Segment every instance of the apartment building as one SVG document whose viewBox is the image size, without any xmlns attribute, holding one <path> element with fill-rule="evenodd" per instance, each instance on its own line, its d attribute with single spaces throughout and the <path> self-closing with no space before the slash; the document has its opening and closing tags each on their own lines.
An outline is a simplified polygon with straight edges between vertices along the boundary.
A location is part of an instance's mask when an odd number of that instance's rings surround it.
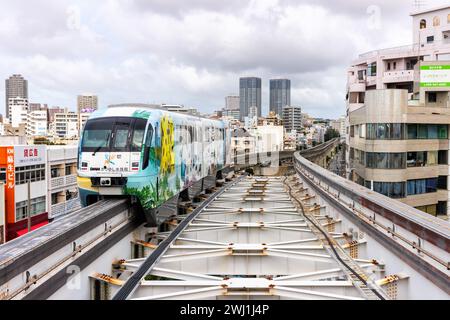
<svg viewBox="0 0 450 320">
<path fill-rule="evenodd" d="M 68 213 L 69 212 L 80 207 L 80 200 L 78 194 L 77 183 L 76 179 L 77 175 L 76 171 L 77 165 L 77 146 L 47 146 L 47 159 L 48 189 L 47 205 L 48 209 L 48 218 L 53 219 Z"/>
<path fill-rule="evenodd" d="M 34 110 L 36 111 L 32 111 L 27 114 L 26 131 L 26 135 L 29 136 L 46 136 L 47 134 L 47 110 Z"/>
<path fill-rule="evenodd" d="M 53 136 L 56 137 L 66 139 L 73 139 L 78 137 L 78 133 L 79 117 L 76 112 L 68 111 L 67 108 L 64 112 L 54 113 L 54 121 L 52 125 Z"/>
<path fill-rule="evenodd" d="M 301 108 L 297 106 L 284 106 L 282 109 L 282 113 L 283 123 L 285 130 L 289 133 L 294 130 L 298 132 L 301 130 L 302 126 L 302 117 Z"/>
<path fill-rule="evenodd" d="M 78 114 L 79 118 L 78 121 L 79 121 L 78 125 L 79 131 L 79 136 L 81 136 L 81 134 L 84 128 L 85 123 L 86 123 L 90 116 L 91 116 L 92 112 L 82 112 Z"/>
<path fill-rule="evenodd" d="M 360 55 L 348 70 L 347 116 L 346 120 L 347 134 L 347 174 L 349 178 L 375 191 L 398 200 L 436 216 L 447 217 L 450 211 L 448 204 L 450 195 L 448 179 L 449 171 L 449 162 L 448 155 L 449 145 L 448 126 L 450 122 L 450 44 L 448 36 L 450 32 L 450 5 L 434 9 L 418 11 L 411 14 L 413 21 L 413 44 L 408 46 L 378 50 Z"/>
<path fill-rule="evenodd" d="M 98 98 L 96 95 L 92 94 L 83 94 L 77 96 L 77 111 L 78 113 L 85 112 L 92 112 L 98 109 Z"/>
<path fill-rule="evenodd" d="M 11 124 L 13 128 L 14 127 L 18 127 L 22 124 L 26 124 L 27 120 L 28 106 L 28 99 L 22 98 L 16 97 L 18 98 L 11 98 L 8 100 L 8 104 L 9 124 Z"/>
</svg>

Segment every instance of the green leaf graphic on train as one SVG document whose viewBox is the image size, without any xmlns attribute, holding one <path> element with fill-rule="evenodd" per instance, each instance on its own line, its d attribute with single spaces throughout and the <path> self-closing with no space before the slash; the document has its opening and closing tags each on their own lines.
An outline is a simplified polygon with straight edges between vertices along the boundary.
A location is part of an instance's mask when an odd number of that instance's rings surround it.
<svg viewBox="0 0 450 320">
<path fill-rule="evenodd" d="M 152 208 L 157 201 L 156 202 L 157 196 L 157 192 L 155 187 L 151 184 L 149 185 L 144 187 L 140 189 L 139 188 L 135 188 L 125 187 L 124 192 L 128 195 L 132 195 L 138 197 L 140 201 L 142 206 L 144 209 L 148 209 Z"/>
<path fill-rule="evenodd" d="M 132 117 L 135 117 L 144 119 L 148 119 L 150 117 L 151 113 L 151 112 L 144 110 L 138 110 L 133 112 Z"/>
</svg>

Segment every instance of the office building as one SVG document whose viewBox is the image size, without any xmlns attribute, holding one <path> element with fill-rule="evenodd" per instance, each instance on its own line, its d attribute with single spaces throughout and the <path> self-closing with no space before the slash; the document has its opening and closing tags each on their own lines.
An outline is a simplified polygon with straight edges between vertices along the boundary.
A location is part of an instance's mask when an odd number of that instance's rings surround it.
<svg viewBox="0 0 450 320">
<path fill-rule="evenodd" d="M 435 9 L 418 11 L 411 14 L 413 22 L 413 45 L 373 51 L 360 55 L 348 70 L 347 119 L 347 144 L 349 148 L 346 157 L 348 177 L 356 182 L 384 195 L 397 199 L 430 214 L 446 217 L 450 209 L 448 205 L 450 190 L 448 181 L 449 169 L 448 151 L 449 147 L 448 127 L 450 122 L 450 42 L 448 36 L 450 32 L 450 5 Z"/>
<path fill-rule="evenodd" d="M 14 74 L 5 80 L 5 104 L 6 118 L 10 118 L 10 113 L 11 109 L 9 107 L 9 100 L 11 99 L 20 98 L 28 100 L 28 81 L 24 79 L 22 75 L 18 74 Z"/>
<path fill-rule="evenodd" d="M 240 79 L 240 120 L 244 121 L 245 117 L 248 117 L 252 107 L 256 108 L 256 113 L 257 117 L 261 117 L 261 79 L 254 77 L 244 77 Z"/>
<path fill-rule="evenodd" d="M 78 113 L 85 112 L 91 112 L 98 109 L 98 98 L 96 95 L 90 94 L 84 94 L 82 95 L 78 95 L 77 100 L 77 111 Z"/>
<path fill-rule="evenodd" d="M 298 132 L 301 130 L 302 126 L 302 118 L 301 107 L 295 106 L 284 106 L 282 110 L 283 110 L 282 114 L 283 124 L 286 132 L 289 133 L 294 130 Z"/>
<path fill-rule="evenodd" d="M 282 116 L 283 112 L 283 107 L 291 105 L 291 81 L 288 79 L 271 79 L 270 82 L 270 105 L 269 103 L 270 110 L 281 116 Z"/>
</svg>

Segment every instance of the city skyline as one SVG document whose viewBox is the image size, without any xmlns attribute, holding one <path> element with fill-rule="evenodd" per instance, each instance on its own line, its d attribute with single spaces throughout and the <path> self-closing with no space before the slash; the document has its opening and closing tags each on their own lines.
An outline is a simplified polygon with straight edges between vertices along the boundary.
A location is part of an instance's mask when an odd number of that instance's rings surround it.
<svg viewBox="0 0 450 320">
<path fill-rule="evenodd" d="M 301 105 L 304 110 L 319 117 L 338 118 L 345 110 L 345 68 L 359 53 L 375 49 L 411 43 L 409 14 L 412 2 L 386 3 L 379 1 L 338 1 L 331 3 L 320 1 L 313 5 L 303 1 L 250 1 L 243 4 L 237 1 L 224 3 L 199 1 L 191 4 L 176 4 L 172 2 L 132 1 L 126 4 L 115 1 L 95 4 L 79 0 L 75 6 L 43 0 L 31 11 L 24 1 L 5 3 L 1 14 L 0 36 L 5 48 L 1 56 L 0 74 L 5 78 L 14 73 L 21 73 L 29 82 L 30 101 L 75 108 L 77 95 L 83 92 L 94 92 L 103 99 L 101 106 L 120 102 L 178 103 L 196 107 L 201 111 L 210 113 L 223 106 L 223 97 L 230 93 L 238 93 L 237 78 L 250 74 L 265 79 L 284 77 L 292 80 L 292 104 Z M 262 115 L 269 111 L 268 81 L 262 81 Z M 427 6 L 435 6 L 445 2 L 437 0 L 427 2 Z M 139 34 L 133 34 L 131 26 L 140 28 Z M 395 28 L 395 33 L 385 32 Z M 314 32 L 304 33 L 305 28 Z"/>
</svg>

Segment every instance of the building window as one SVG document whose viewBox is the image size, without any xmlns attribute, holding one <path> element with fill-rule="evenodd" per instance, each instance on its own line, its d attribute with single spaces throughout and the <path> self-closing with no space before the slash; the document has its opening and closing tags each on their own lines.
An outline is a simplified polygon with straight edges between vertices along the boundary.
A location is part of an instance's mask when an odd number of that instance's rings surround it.
<svg viewBox="0 0 450 320">
<path fill-rule="evenodd" d="M 396 70 L 396 62 L 393 62 L 393 69 Z"/>
<path fill-rule="evenodd" d="M 447 19 L 447 23 L 450 24 L 450 14 L 448 14 Z"/>
<path fill-rule="evenodd" d="M 42 165 L 36 165 L 20 167 L 17 167 L 15 176 L 16 182 L 15 180 L 16 185 L 24 184 L 28 182 L 28 181 L 33 182 L 41 181 L 46 180 L 45 169 L 45 164 L 40 164 Z"/>
<path fill-rule="evenodd" d="M 446 150 L 439 150 L 438 153 L 438 164 L 448 165 L 448 151 Z"/>
<path fill-rule="evenodd" d="M 5 182 L 6 180 L 6 168 L 0 168 L 0 182 Z"/>
<path fill-rule="evenodd" d="M 358 73 L 358 80 L 363 81 L 361 80 L 365 80 L 365 70 L 359 70 Z"/>
<path fill-rule="evenodd" d="M 424 19 L 423 18 L 420 22 L 420 29 L 425 29 L 426 27 L 426 20 Z"/>
<path fill-rule="evenodd" d="M 431 214 L 431 215 L 436 216 L 437 209 L 437 205 L 435 204 L 431 205 L 429 205 L 416 207 L 416 209 L 417 209 L 424 212 Z"/>
<path fill-rule="evenodd" d="M 405 183 L 403 182 L 375 182 L 374 180 L 373 185 L 373 189 L 374 191 L 389 197 L 394 198 L 404 198 L 405 196 Z"/>
<path fill-rule="evenodd" d="M 434 36 L 427 36 L 426 40 L 427 38 L 427 43 L 433 43 L 434 41 Z"/>
<path fill-rule="evenodd" d="M 437 208 L 437 215 L 447 215 L 447 201 L 438 201 Z"/>
<path fill-rule="evenodd" d="M 34 216 L 45 212 L 46 201 L 46 197 L 42 195 L 42 197 L 35 198 L 30 200 L 31 210 L 31 216 Z M 16 203 L 16 221 L 23 220 L 23 219 L 27 218 L 28 202 L 29 201 L 23 201 Z"/>
<path fill-rule="evenodd" d="M 447 139 L 448 135 L 448 129 L 447 125 L 437 125 L 431 124 L 433 125 L 421 124 L 407 124 L 407 133 L 408 139 Z"/>
<path fill-rule="evenodd" d="M 406 168 L 406 153 L 378 153 L 366 152 L 366 162 L 367 168 L 378 169 L 402 169 Z"/>
<path fill-rule="evenodd" d="M 368 140 L 400 140 L 404 139 L 404 125 L 399 123 L 378 123 L 374 124 L 366 124 L 366 135 Z"/>
<path fill-rule="evenodd" d="M 368 65 L 367 71 L 367 75 L 370 76 L 376 76 L 377 72 L 377 65 L 376 63 L 372 63 Z"/>
<path fill-rule="evenodd" d="M 391 64 L 389 61 L 387 64 L 387 70 L 390 71 L 391 69 Z"/>
<path fill-rule="evenodd" d="M 407 183 L 407 194 L 410 195 L 416 195 L 420 194 L 436 192 L 437 190 L 437 178 L 430 178 L 428 179 L 424 179 L 408 180 Z"/>
<path fill-rule="evenodd" d="M 437 187 L 438 189 L 442 189 L 447 190 L 447 176 L 438 176 Z"/>
<path fill-rule="evenodd" d="M 433 26 L 440 26 L 440 18 L 437 16 L 436 15 L 433 19 Z"/>
<path fill-rule="evenodd" d="M 435 92 L 429 92 L 428 95 L 428 102 L 431 103 L 436 103 L 437 101 L 437 93 Z"/>
</svg>

